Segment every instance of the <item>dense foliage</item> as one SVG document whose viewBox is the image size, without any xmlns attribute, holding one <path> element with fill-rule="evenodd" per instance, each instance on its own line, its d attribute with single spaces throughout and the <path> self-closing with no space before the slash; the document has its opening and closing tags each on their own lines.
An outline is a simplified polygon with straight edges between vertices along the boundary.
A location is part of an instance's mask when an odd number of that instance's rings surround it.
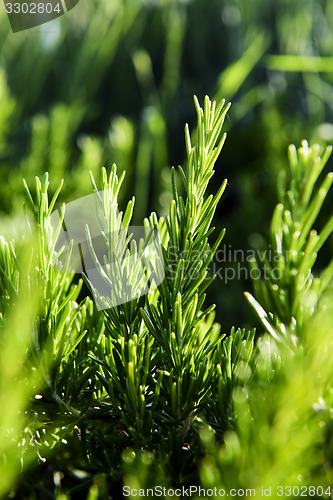
<svg viewBox="0 0 333 500">
<path fill-rule="evenodd" d="M 184 162 L 183 123 L 193 124 L 192 97 L 195 93 L 202 102 L 206 93 L 218 101 L 223 98 L 234 103 L 224 127 L 232 131 L 216 170 L 216 187 L 226 176 L 230 184 L 216 218 L 219 228 L 228 227 L 228 244 L 237 249 L 263 249 L 262 231 L 267 234 L 272 200 L 275 196 L 277 174 L 284 164 L 289 143 L 300 144 L 303 139 L 324 145 L 333 141 L 331 88 L 332 82 L 333 19 L 332 0 L 273 1 L 247 0 L 184 0 L 80 0 L 80 4 L 69 14 L 40 27 L 14 34 L 10 32 L 9 22 L 3 9 L 0 13 L 0 94 L 1 98 L 0 131 L 0 212 L 7 214 L 20 212 L 25 197 L 20 178 L 25 177 L 32 190 L 36 174 L 41 178 L 47 170 L 50 176 L 50 192 L 52 196 L 63 177 L 66 181 L 60 195 L 62 201 L 68 202 L 90 192 L 89 170 L 98 178 L 101 166 L 117 164 L 118 172 L 127 171 L 121 197 L 129 200 L 134 194 L 138 200 L 133 220 L 138 224 L 154 210 L 159 214 L 166 213 L 171 198 L 169 167 Z M 239 279 L 227 281 L 228 293 L 222 296 L 218 282 L 214 283 L 209 292 L 211 301 L 217 303 L 216 317 L 228 331 L 237 319 L 240 324 L 252 325 L 255 320 L 244 301 L 238 299 L 243 289 L 251 286 L 247 275 L 243 272 Z"/>
<path fill-rule="evenodd" d="M 1 237 L 1 315 L 4 398 L 15 382 L 21 389 L 8 397 L 14 411 L 4 414 L 2 448 L 7 461 L 3 465 L 3 493 L 7 490 L 21 467 L 33 467 L 33 471 L 22 475 L 17 487 L 16 497 L 33 492 L 65 491 L 70 495 L 90 489 L 91 498 L 113 496 L 125 484 L 131 489 L 159 486 L 187 487 L 202 484 L 209 488 L 255 488 L 295 485 L 306 487 L 328 482 L 330 477 L 331 363 L 332 341 L 329 334 L 332 317 L 329 287 L 333 271 L 332 261 L 317 278 L 311 272 L 319 250 L 333 230 L 332 216 L 318 234 L 313 227 L 333 179 L 329 173 L 318 188 L 316 182 L 330 154 L 328 147 L 321 158 L 319 145 L 310 149 L 305 141 L 300 149 L 290 148 L 290 168 L 281 171 L 280 200 L 272 219 L 273 260 L 262 254 L 269 273 L 262 278 L 254 277 L 255 297 L 246 294 L 260 316 L 268 335 L 255 339 L 255 331 L 234 330 L 225 336 L 214 321 L 213 306 L 205 306 L 206 290 L 216 276 L 208 276 L 209 266 L 222 241 L 224 230 L 212 241 L 212 219 L 227 182 L 223 183 L 215 195 L 207 195 L 209 182 L 226 137 L 221 131 L 229 107 L 206 99 L 202 109 L 196 98 L 197 122 L 196 144 L 192 146 L 190 130 L 186 126 L 187 169 L 171 172 L 172 201 L 167 215 L 160 218 L 153 212 L 144 224 L 160 233 L 165 279 L 149 293 L 119 305 L 98 310 L 88 294 L 79 302 L 82 280 L 75 282 L 70 257 L 73 247 L 69 245 L 62 270 L 57 265 L 61 251 L 56 245 L 66 212 L 64 205 L 58 227 L 51 226 L 51 217 L 62 183 L 50 201 L 48 174 L 36 179 L 36 197 L 32 195 L 24 180 L 31 213 L 23 240 L 8 242 Z M 109 175 L 102 169 L 103 234 L 109 240 L 122 179 L 113 166 Z M 134 204 L 133 198 L 117 219 L 123 230 L 129 231 Z M 12 365 L 8 355 L 19 338 L 19 364 Z M 100 273 L 107 272 L 110 255 L 107 251 L 104 267 L 96 260 Z M 23 334 L 17 323 L 18 316 L 26 324 Z M 96 182 L 92 176 L 92 189 L 99 194 Z M 312 332 L 314 317 L 316 333 L 315 342 Z M 91 253 L 95 256 L 88 227 Z M 179 192 L 181 182 L 185 196 Z"/>
</svg>

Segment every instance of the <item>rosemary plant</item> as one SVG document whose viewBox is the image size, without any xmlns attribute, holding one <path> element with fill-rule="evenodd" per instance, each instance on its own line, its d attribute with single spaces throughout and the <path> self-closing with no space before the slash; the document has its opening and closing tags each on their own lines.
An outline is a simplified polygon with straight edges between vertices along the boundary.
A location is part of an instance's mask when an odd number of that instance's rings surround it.
<svg viewBox="0 0 333 500">
<path fill-rule="evenodd" d="M 0 446 L 8 465 L 8 480 L 0 485 L 0 496 L 11 489 L 13 498 L 21 498 L 28 492 L 50 492 L 51 498 L 68 498 L 85 490 L 93 500 L 119 494 L 121 486 L 138 487 L 203 485 L 208 488 L 259 487 L 300 480 L 308 486 L 312 477 L 324 480 L 330 458 L 331 370 L 328 360 L 332 341 L 317 328 L 318 342 L 310 335 L 317 323 L 331 325 L 329 285 L 333 270 L 331 262 L 317 279 L 312 269 L 318 252 L 333 230 L 332 217 L 317 234 L 312 228 L 333 180 L 329 173 L 318 190 L 315 185 L 328 159 L 330 148 L 320 157 L 319 147 L 290 148 L 290 169 L 282 172 L 279 187 L 279 202 L 272 220 L 271 237 L 277 258 L 275 267 L 263 259 L 269 277 L 254 282 L 254 296 L 247 294 L 269 334 L 255 340 L 255 332 L 232 328 L 227 336 L 214 321 L 214 305 L 206 305 L 206 291 L 215 276 L 208 276 L 208 267 L 224 236 L 224 229 L 214 238 L 213 216 L 227 184 L 225 180 L 214 195 L 208 193 L 216 161 L 226 140 L 222 128 L 229 104 L 212 102 L 206 97 L 202 108 L 196 98 L 197 128 L 195 145 L 187 125 L 185 131 L 187 166 L 171 170 L 172 202 L 163 218 L 154 213 L 142 222 L 142 235 L 155 235 L 161 250 L 146 265 L 145 273 L 151 266 L 154 284 L 144 294 L 136 282 L 146 251 L 143 240 L 134 241 L 131 222 L 135 207 L 134 197 L 121 212 L 117 201 L 125 173 L 118 177 L 116 166 L 102 170 L 101 192 L 91 173 L 93 191 L 99 207 L 97 227 L 85 226 L 86 248 L 95 272 L 110 289 L 110 298 L 102 294 L 85 268 L 82 279 L 75 276 L 72 258 L 76 243 L 62 244 L 61 236 L 71 205 L 60 207 L 57 220 L 52 214 L 63 183 L 49 201 L 49 175 L 36 180 L 35 196 L 24 183 L 33 219 L 25 232 L 33 237 L 26 242 L 0 240 L 0 402 L 9 401 L 13 411 L 0 416 L 0 435 L 8 432 L 10 414 L 21 412 Z M 11 361 L 16 340 L 18 368 L 13 368 Z M 16 317 L 26 317 L 25 327 L 21 329 Z M 287 444 L 291 446 L 289 460 L 283 459 Z M 17 486 L 13 485 L 23 463 L 23 472 Z M 293 447 L 293 435 L 303 444 Z M 308 380 L 313 378 L 306 390 L 301 379 Z M 21 379 L 12 395 L 8 389 Z M 143 259 L 125 260 L 140 253 Z M 120 283 L 128 281 L 125 295 Z M 322 462 L 315 450 L 321 449 Z M 298 476 L 292 462 L 300 468 Z M 102 244 L 97 244 L 96 231 Z M 0 474 L 5 469 L 0 461 Z M 33 464 L 32 472 L 24 473 Z"/>
<path fill-rule="evenodd" d="M 106 393 L 98 415 L 107 415 L 110 422 L 122 431 L 115 442 L 114 427 L 109 432 L 103 431 L 103 447 L 116 456 L 129 445 L 136 449 L 147 448 L 159 456 L 170 457 L 168 463 L 173 479 L 180 483 L 190 480 L 196 458 L 200 452 L 197 429 L 202 418 L 207 419 L 207 404 L 216 409 L 217 399 L 213 389 L 218 384 L 220 395 L 225 389 L 224 401 L 229 398 L 226 407 L 221 403 L 214 418 L 214 424 L 224 428 L 231 415 L 232 369 L 238 358 L 226 361 L 232 342 L 223 348 L 218 325 L 214 324 L 212 312 L 214 305 L 204 308 L 205 291 L 215 276 L 208 277 L 207 268 L 224 235 L 223 230 L 211 247 L 208 240 L 214 229 L 211 225 L 215 210 L 226 186 L 226 180 L 215 195 L 206 196 L 209 181 L 214 172 L 214 165 L 225 140 L 225 134 L 221 136 L 221 130 L 229 105 L 225 106 L 223 101 L 217 106 L 206 97 L 203 110 L 195 98 L 198 122 L 196 146 L 192 146 L 188 126 L 185 133 L 188 161 L 186 172 L 179 166 L 178 180 L 174 168 L 171 172 L 173 198 L 167 215 L 159 219 L 155 213 L 143 222 L 145 226 L 159 232 L 162 246 L 162 265 L 165 270 L 165 279 L 149 294 L 112 308 L 104 309 L 107 328 L 100 355 L 91 357 L 99 366 L 98 376 L 100 394 Z M 103 169 L 103 193 L 109 193 L 109 197 L 103 199 L 105 214 L 110 214 L 110 200 L 115 204 L 123 177 L 118 179 L 114 166 L 108 179 Z M 119 219 L 124 230 L 130 224 L 134 203 L 132 199 Z M 110 217 L 104 217 L 101 230 L 103 234 L 110 234 Z M 186 197 L 181 196 L 177 182 L 180 177 Z M 228 363 L 229 379 L 219 363 Z M 103 276 L 103 266 L 95 259 L 96 265 Z M 246 333 L 237 332 L 240 343 Z M 89 239 L 93 255 L 93 242 Z M 93 179 L 94 189 L 98 191 Z"/>
<path fill-rule="evenodd" d="M 245 294 L 258 313 L 267 331 L 278 341 L 290 339 L 294 342 L 303 335 L 303 329 L 316 310 L 321 297 L 333 277 L 333 259 L 317 277 L 312 273 L 318 253 L 333 231 L 333 216 L 329 218 L 319 230 L 314 229 L 314 224 L 318 227 L 317 219 L 333 181 L 333 172 L 327 173 L 321 182 L 319 178 L 333 149 L 329 146 L 321 153 L 319 144 L 309 148 L 307 141 L 303 141 L 301 146 L 297 151 L 294 145 L 289 146 L 289 168 L 281 170 L 278 182 L 278 194 L 279 202 L 274 212 L 271 225 L 271 237 L 270 241 L 274 256 L 272 263 L 264 255 L 262 259 L 266 269 L 265 279 L 253 280 L 255 298 L 250 294 Z M 252 268 L 261 274 L 260 266 L 253 259 Z"/>
</svg>

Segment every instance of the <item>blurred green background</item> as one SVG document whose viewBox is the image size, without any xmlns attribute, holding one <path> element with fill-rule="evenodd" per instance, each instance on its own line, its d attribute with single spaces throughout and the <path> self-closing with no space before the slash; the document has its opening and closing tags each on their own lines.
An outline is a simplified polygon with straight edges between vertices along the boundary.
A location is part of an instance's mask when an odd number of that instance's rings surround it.
<svg viewBox="0 0 333 500">
<path fill-rule="evenodd" d="M 24 197 L 22 177 L 33 190 L 35 176 L 50 172 L 51 195 L 61 179 L 66 179 L 60 202 L 70 201 L 91 192 L 89 169 L 98 179 L 101 166 L 110 167 L 114 162 L 127 172 L 122 198 L 124 204 L 134 193 L 137 199 L 133 222 L 138 223 L 153 210 L 161 215 L 166 211 L 170 198 L 170 166 L 183 163 L 185 156 L 184 123 L 195 124 L 193 93 L 202 101 L 205 93 L 216 99 L 225 98 L 233 103 L 227 119 L 228 138 L 211 185 L 215 192 L 224 178 L 228 178 L 229 184 L 216 219 L 216 226 L 228 229 L 223 243 L 227 249 L 261 249 L 275 203 L 277 172 L 287 160 L 287 146 L 292 142 L 298 146 L 303 138 L 325 145 L 333 142 L 333 0 L 327 0 L 230 0 L 80 0 L 78 6 L 66 15 L 40 27 L 13 34 L 2 4 L 0 18 L 0 231 L 6 234 L 14 232 L 18 218 L 22 216 Z M 225 283 L 220 277 L 216 280 L 208 299 L 217 304 L 217 319 L 226 333 L 232 325 L 246 326 L 255 324 L 255 318 L 242 295 L 243 290 L 251 290 L 250 280 L 246 279 L 247 262 L 242 262 L 240 278 Z M 331 240 L 327 245 L 327 253 L 332 253 Z M 239 265 L 233 262 L 234 268 L 237 276 Z M 227 265 L 222 261 L 216 269 Z"/>
</svg>

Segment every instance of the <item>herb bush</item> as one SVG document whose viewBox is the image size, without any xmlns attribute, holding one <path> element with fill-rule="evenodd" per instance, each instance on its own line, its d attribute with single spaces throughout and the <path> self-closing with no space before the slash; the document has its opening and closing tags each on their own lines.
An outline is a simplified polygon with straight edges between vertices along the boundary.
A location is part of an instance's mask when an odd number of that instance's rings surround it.
<svg viewBox="0 0 333 500">
<path fill-rule="evenodd" d="M 169 180 L 169 166 L 185 160 L 182 129 L 184 121 L 192 124 L 192 95 L 196 94 L 202 100 L 206 92 L 218 101 L 223 97 L 233 101 L 233 109 L 224 126 L 232 131 L 223 151 L 223 161 L 216 170 L 216 185 L 226 176 L 231 184 L 224 197 L 223 208 L 217 210 L 215 222 L 217 228 L 228 226 L 228 242 L 236 249 L 261 248 L 263 241 L 258 235 L 258 228 L 267 228 L 277 176 L 285 161 L 285 151 L 290 141 L 300 144 L 303 138 L 325 145 L 332 142 L 332 74 L 333 30 L 332 0 L 305 0 L 301 2 L 242 0 L 183 1 L 169 0 L 81 0 L 78 8 L 48 25 L 16 34 L 11 33 L 5 9 L 0 10 L 0 93 L 1 97 L 0 134 L 0 216 L 19 214 L 25 197 L 21 178 L 26 178 L 29 187 L 34 194 L 34 178 L 49 172 L 49 193 L 52 197 L 62 177 L 66 179 L 58 200 L 68 202 L 90 192 L 89 169 L 98 180 L 100 166 L 106 165 L 109 171 L 111 160 L 117 164 L 119 174 L 126 168 L 126 175 L 120 195 L 120 202 L 134 195 L 142 197 L 133 215 L 138 225 L 153 210 L 161 213 L 167 210 L 172 196 Z M 229 331 L 237 316 L 239 324 L 252 325 L 255 321 L 246 303 L 238 300 L 240 294 L 251 285 L 244 279 L 229 281 L 229 293 L 221 297 L 217 279 L 207 291 L 209 301 L 217 304 L 216 317 Z M 330 241 L 324 253 L 333 250 Z"/>
<path fill-rule="evenodd" d="M 333 260 L 317 274 L 312 271 L 319 251 L 333 231 L 333 218 L 317 220 L 333 179 L 331 172 L 320 179 L 331 150 L 302 143 L 301 148 L 289 147 L 289 167 L 282 169 L 278 187 L 279 201 L 272 218 L 270 243 L 277 259 L 276 267 L 266 258 L 249 263 L 259 273 L 262 263 L 266 266 L 265 278 L 253 280 L 253 294 L 245 293 L 264 326 L 260 331 L 233 328 L 227 333 L 214 320 L 214 305 L 206 304 L 206 291 L 214 279 L 207 271 L 224 236 L 224 229 L 214 237 L 212 223 L 217 206 L 227 185 L 225 180 L 215 194 L 209 194 L 209 182 L 226 137 L 222 128 L 229 106 L 223 101 L 217 104 L 206 96 L 203 109 L 195 97 L 197 117 L 196 139 L 193 146 L 189 127 L 185 130 L 187 167 L 171 171 L 172 199 L 167 216 L 159 218 L 154 212 L 143 224 L 158 231 L 161 238 L 165 279 L 153 292 L 118 306 L 100 311 L 70 267 L 70 248 L 61 273 L 54 264 L 60 255 L 56 245 L 61 227 L 53 228 L 50 219 L 63 183 L 49 199 L 49 175 L 37 179 L 33 194 L 25 182 L 27 222 L 26 235 L 12 242 L 0 237 L 0 321 L 1 333 L 0 396 L 2 412 L 0 418 L 1 478 L 0 495 L 15 498 L 121 498 L 123 484 L 132 489 L 164 487 L 255 488 L 258 496 L 262 487 L 275 489 L 286 486 L 329 486 L 332 481 L 332 324 L 333 320 L 331 280 L 333 271 Z M 116 202 L 123 179 L 113 165 L 109 174 L 102 168 L 102 188 L 110 194 L 103 204 L 107 215 L 110 201 Z M 132 199 L 121 214 L 123 227 L 129 226 L 135 205 Z M 98 192 L 98 183 L 91 175 L 93 191 Z"/>
</svg>

